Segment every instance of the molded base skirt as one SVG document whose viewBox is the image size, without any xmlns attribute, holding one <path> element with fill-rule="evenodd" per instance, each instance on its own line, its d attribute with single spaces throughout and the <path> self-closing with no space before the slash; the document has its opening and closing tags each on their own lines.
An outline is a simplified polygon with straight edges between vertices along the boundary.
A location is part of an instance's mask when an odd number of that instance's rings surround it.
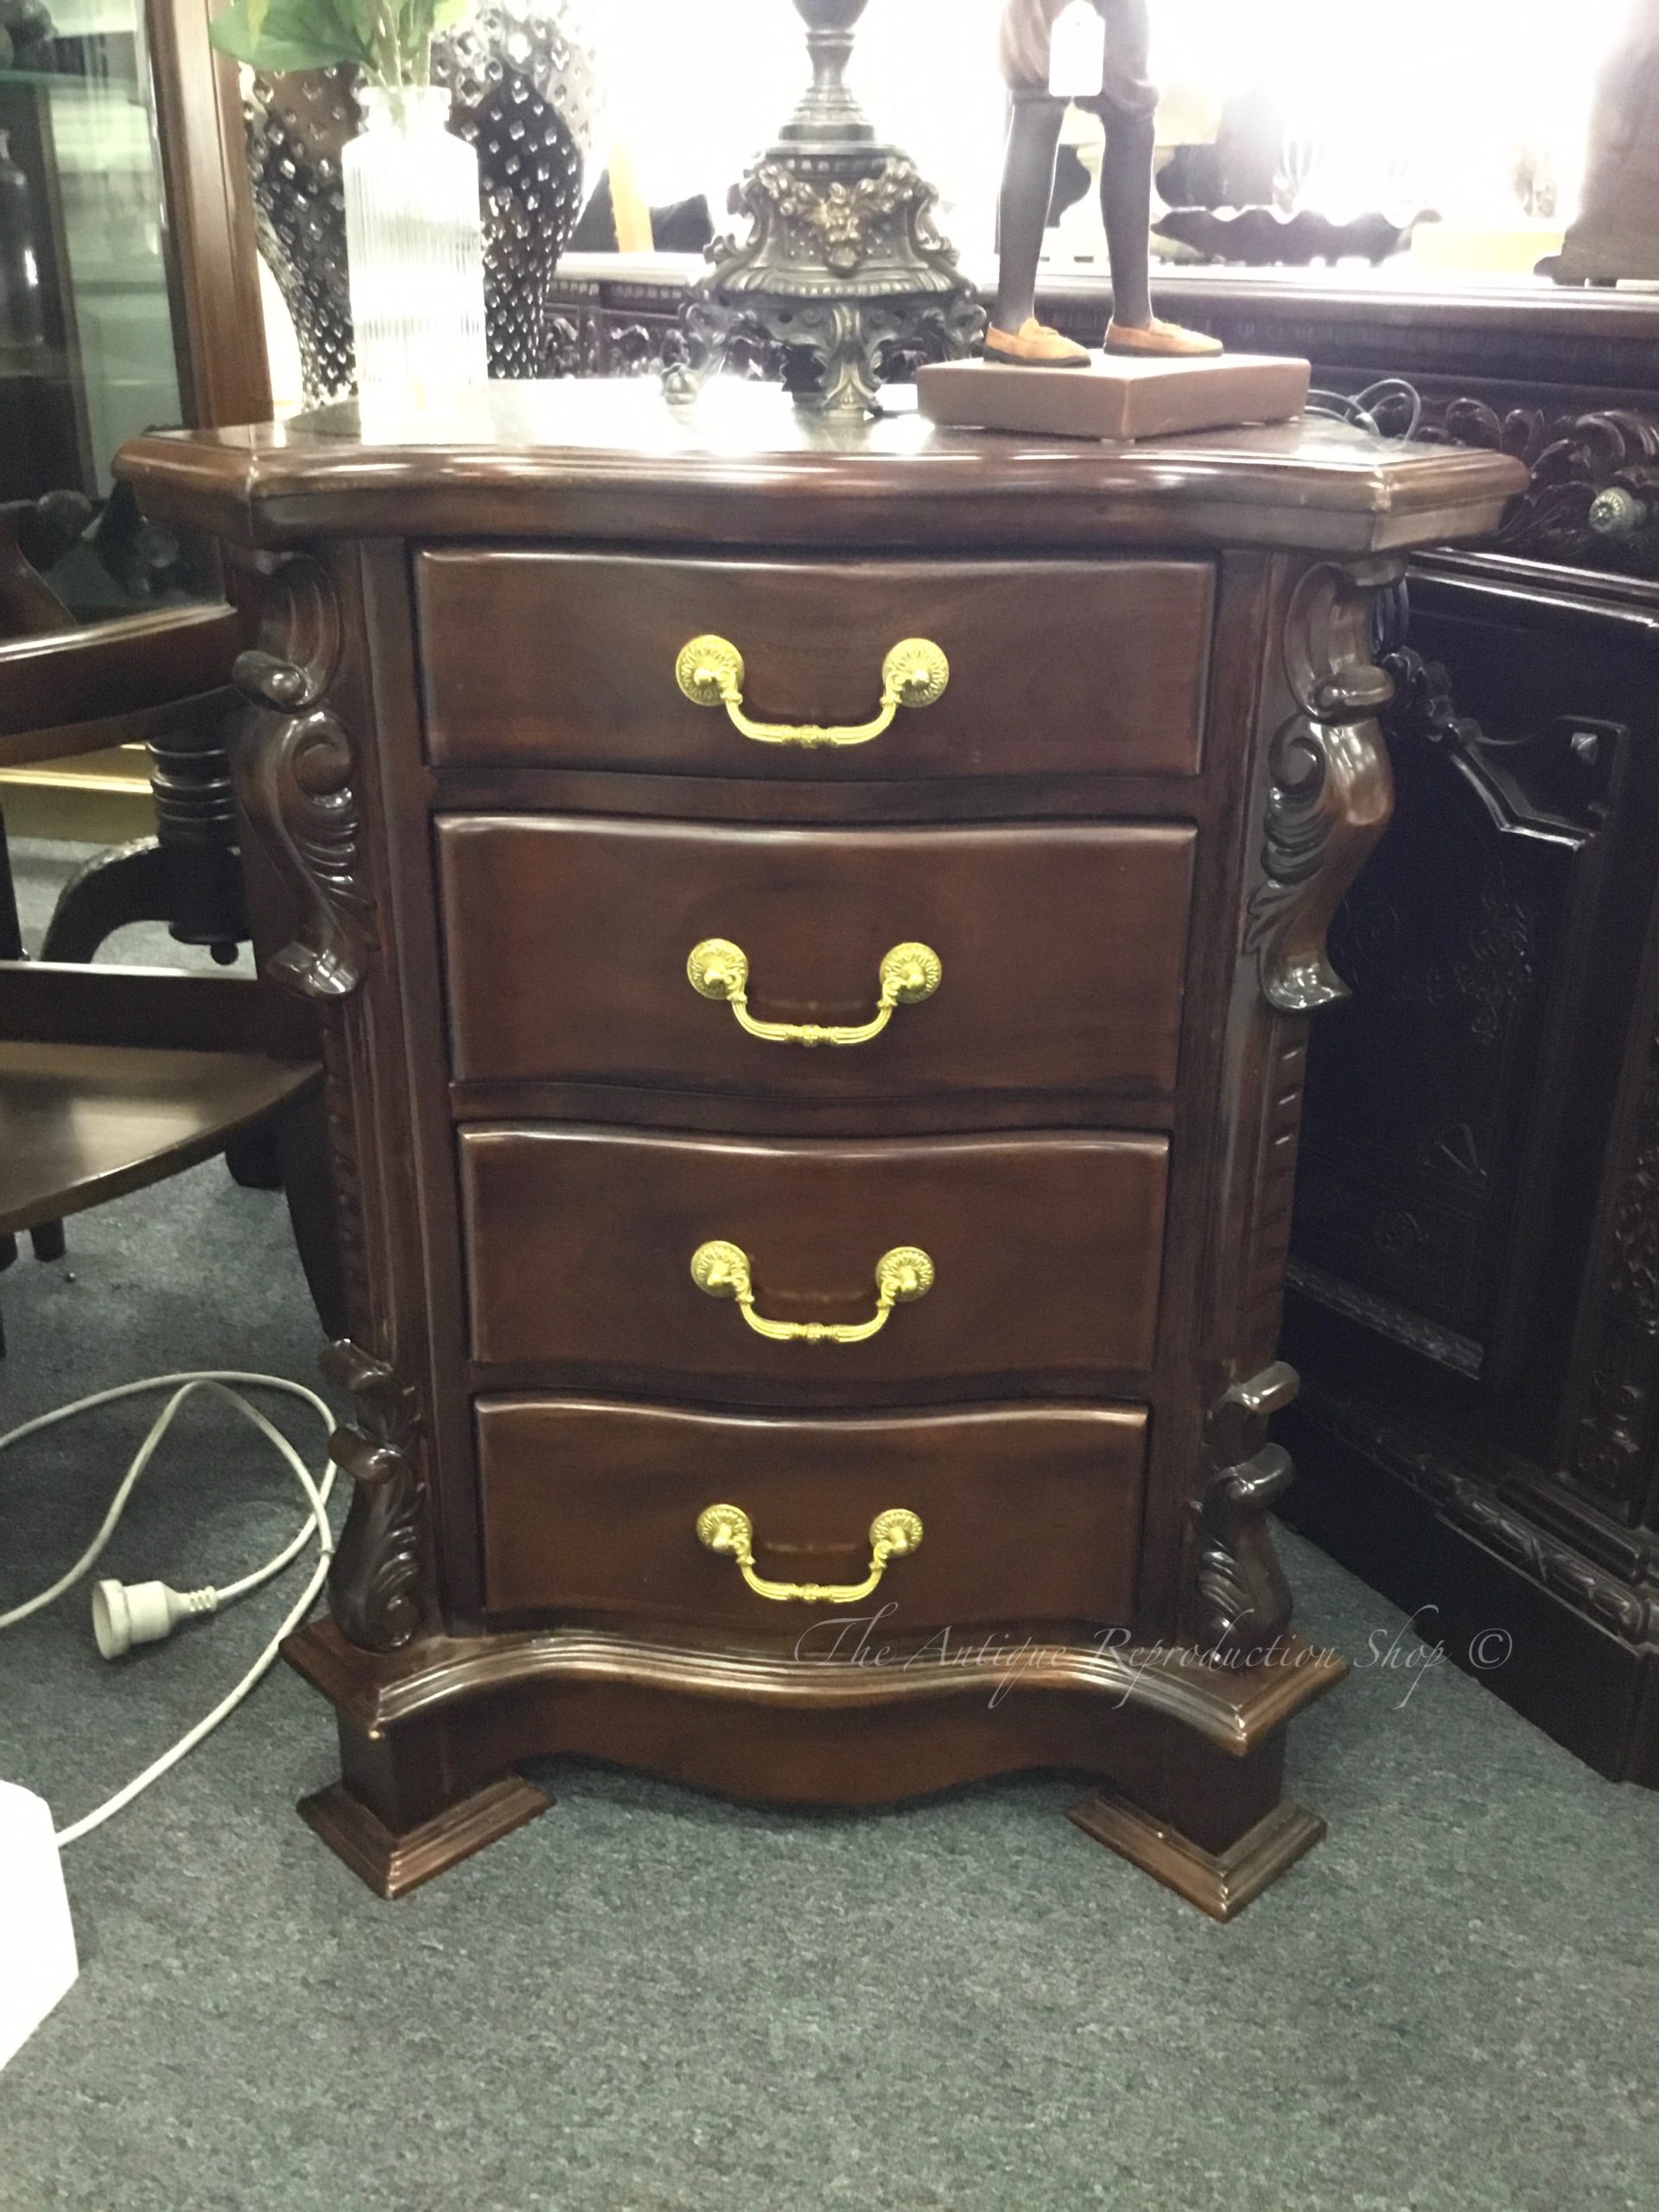
<svg viewBox="0 0 1659 2212">
<path fill-rule="evenodd" d="M 1072 1769 L 1106 1786 L 1106 1794 L 1078 1815 L 1081 1823 L 1219 1918 L 1236 1910 L 1322 1834 L 1321 1823 L 1281 1805 L 1286 1726 L 1343 1675 L 1344 1662 L 1287 1635 L 1276 1640 L 1274 1660 L 1249 1669 L 1176 1646 L 1116 1650 L 1061 1640 L 988 1673 L 929 1656 L 887 1669 L 803 1659 L 766 1650 L 677 1646 L 580 1626 L 425 1640 L 385 1656 L 357 1649 L 325 1621 L 289 1638 L 284 1655 L 335 1707 L 343 1778 L 300 1808 L 315 1830 L 381 1896 L 397 1896 L 542 1811 L 548 1800 L 513 1770 L 524 1759 L 553 1754 L 600 1758 L 751 1802 L 858 1804 L 895 1801 L 1020 1768 Z"/>
</svg>

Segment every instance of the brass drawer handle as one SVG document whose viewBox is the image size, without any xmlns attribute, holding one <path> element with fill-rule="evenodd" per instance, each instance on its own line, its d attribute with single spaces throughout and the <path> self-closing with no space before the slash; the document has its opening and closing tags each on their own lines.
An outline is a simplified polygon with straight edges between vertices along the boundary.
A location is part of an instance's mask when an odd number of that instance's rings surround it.
<svg viewBox="0 0 1659 2212">
<path fill-rule="evenodd" d="M 757 1595 L 772 1600 L 845 1605 L 865 1598 L 877 1587 L 890 1560 L 912 1554 L 921 1544 L 924 1527 L 918 1516 L 906 1509 L 890 1509 L 879 1514 L 870 1525 L 871 1561 L 868 1578 L 855 1585 L 792 1584 L 770 1580 L 758 1574 L 753 1563 L 752 1520 L 741 1509 L 729 1504 L 714 1504 L 704 1509 L 696 1518 L 696 1534 L 701 1542 L 712 1551 L 733 1555 L 746 1582 Z"/>
<path fill-rule="evenodd" d="M 861 1025 L 844 1027 L 778 1023 L 757 1020 L 748 1012 L 747 989 L 750 963 L 741 948 L 728 939 L 709 938 L 696 945 L 687 961 L 688 979 L 702 996 L 729 1003 L 740 1026 L 748 1033 L 765 1040 L 811 1046 L 857 1046 L 873 1039 L 885 1029 L 897 1007 L 923 1002 L 938 989 L 943 974 L 938 954 L 925 944 L 907 942 L 891 948 L 880 965 L 880 994 L 874 1018 Z"/>
<path fill-rule="evenodd" d="M 796 1323 L 767 1320 L 754 1312 L 751 1269 L 747 1255 L 734 1243 L 713 1240 L 700 1246 L 691 1259 L 690 1270 L 696 1285 L 710 1297 L 735 1300 L 749 1328 L 771 1340 L 846 1344 L 866 1342 L 886 1325 L 894 1305 L 923 1298 L 935 1282 L 935 1266 L 926 1253 L 916 1248 L 897 1247 L 883 1254 L 874 1268 L 878 1296 L 876 1312 L 868 1320 L 855 1324 Z"/>
<path fill-rule="evenodd" d="M 887 654 L 882 668 L 884 689 L 877 714 L 866 723 L 847 727 L 766 723 L 752 720 L 742 709 L 745 663 L 736 646 L 719 636 L 706 634 L 691 639 L 678 654 L 675 675 L 681 692 L 700 706 L 724 707 L 734 726 L 746 737 L 758 742 L 814 747 L 849 747 L 866 743 L 886 731 L 900 706 L 918 709 L 932 703 L 946 690 L 950 673 L 947 658 L 935 644 L 923 639 L 903 639 Z"/>
</svg>

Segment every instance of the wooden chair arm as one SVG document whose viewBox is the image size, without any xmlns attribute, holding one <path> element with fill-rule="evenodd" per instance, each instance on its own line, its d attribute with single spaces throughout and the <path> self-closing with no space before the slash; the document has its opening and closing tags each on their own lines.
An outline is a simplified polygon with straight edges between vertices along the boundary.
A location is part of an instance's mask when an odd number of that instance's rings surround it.
<svg viewBox="0 0 1659 2212">
<path fill-rule="evenodd" d="M 160 709 L 168 712 L 228 687 L 233 659 L 249 640 L 249 617 L 226 601 L 219 601 L 124 617 L 111 621 L 0 643 L 0 766 L 51 757 L 55 752 L 98 749 L 79 741 L 89 725 L 105 725 L 98 746 L 123 742 L 133 732 L 116 726 Z M 75 742 L 54 747 L 53 733 L 76 732 Z"/>
</svg>

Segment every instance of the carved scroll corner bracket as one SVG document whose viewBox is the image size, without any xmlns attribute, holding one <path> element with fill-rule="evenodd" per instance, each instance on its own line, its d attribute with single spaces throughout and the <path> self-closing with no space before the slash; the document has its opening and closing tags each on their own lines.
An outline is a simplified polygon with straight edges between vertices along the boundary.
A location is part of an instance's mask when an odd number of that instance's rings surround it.
<svg viewBox="0 0 1659 2212">
<path fill-rule="evenodd" d="M 355 764 L 348 732 L 325 701 L 338 654 L 338 620 L 327 580 L 319 571 L 290 581 L 284 573 L 270 588 L 289 611 L 281 652 L 251 647 L 238 657 L 232 673 L 237 688 L 253 710 L 234 750 L 238 789 L 251 830 L 290 893 L 297 922 L 293 935 L 265 963 L 270 979 L 304 996 L 325 1001 L 346 998 L 360 985 L 374 944 L 372 902 L 362 883 L 361 823 L 353 779 Z M 296 562 L 290 566 L 308 572 L 315 565 Z"/>
<path fill-rule="evenodd" d="M 388 1364 L 346 1338 L 327 1345 L 320 1361 L 325 1377 L 353 1396 L 358 1418 L 337 1430 L 331 1444 L 331 1456 L 354 1484 L 346 1521 L 336 1545 L 328 1581 L 330 1614 L 346 1639 L 364 1649 L 385 1654 L 398 1649 L 414 1640 L 426 1615 L 426 1512 L 424 1493 L 414 1449 L 421 1424 L 416 1393 Z"/>
<path fill-rule="evenodd" d="M 1276 1361 L 1249 1379 L 1232 1385 L 1211 1409 L 1205 1424 L 1200 1489 L 1192 1506 L 1199 1547 L 1194 1582 L 1195 1630 L 1203 1648 L 1235 1657 L 1268 1649 L 1290 1624 L 1292 1597 L 1265 1520 L 1268 1510 L 1287 1488 L 1294 1471 L 1287 1452 L 1267 1440 L 1271 1416 L 1294 1398 L 1300 1380 L 1289 1364 Z"/>
<path fill-rule="evenodd" d="M 1371 659 L 1371 609 L 1376 595 L 1398 580 L 1400 563 L 1382 559 L 1350 569 L 1321 563 L 1305 572 L 1292 594 L 1284 632 L 1284 671 L 1294 706 L 1269 745 L 1258 879 L 1249 902 L 1243 949 L 1256 958 L 1263 995 L 1278 1012 L 1306 1013 L 1349 995 L 1326 950 L 1326 931 L 1336 908 L 1387 823 L 1392 808 L 1392 779 L 1377 716 L 1394 695 L 1394 677 Z"/>
</svg>

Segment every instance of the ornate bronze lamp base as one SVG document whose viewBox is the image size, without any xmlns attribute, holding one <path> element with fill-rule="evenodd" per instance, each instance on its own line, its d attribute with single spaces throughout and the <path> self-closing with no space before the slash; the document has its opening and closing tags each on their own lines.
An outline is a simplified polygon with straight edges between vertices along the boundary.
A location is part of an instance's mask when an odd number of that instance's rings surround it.
<svg viewBox="0 0 1659 2212">
<path fill-rule="evenodd" d="M 715 266 L 696 289 L 683 315 L 689 365 L 671 375 L 671 388 L 686 391 L 723 365 L 734 340 L 760 340 L 800 404 L 824 410 L 873 409 L 880 385 L 911 362 L 964 358 L 983 334 L 984 314 L 931 217 L 938 194 L 899 149 L 880 144 L 842 77 L 866 0 L 793 0 L 806 25 L 814 81 L 776 143 L 732 190 L 730 211 L 750 218 L 752 234 L 742 245 L 732 235 L 716 239 L 707 251 Z"/>
</svg>

